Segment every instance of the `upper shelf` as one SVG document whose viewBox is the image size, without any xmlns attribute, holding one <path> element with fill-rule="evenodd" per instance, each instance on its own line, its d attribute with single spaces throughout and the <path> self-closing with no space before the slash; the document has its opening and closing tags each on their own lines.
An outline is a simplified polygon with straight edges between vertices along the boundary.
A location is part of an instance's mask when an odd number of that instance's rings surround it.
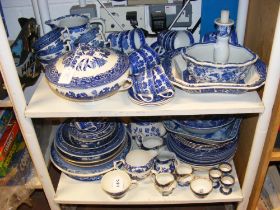
<svg viewBox="0 0 280 210">
<path fill-rule="evenodd" d="M 28 117 L 38 118 L 73 117 L 96 117 L 100 116 L 104 117 L 109 116 L 113 117 L 120 116 L 159 116 L 182 115 L 215 114 L 254 113 L 261 113 L 264 109 L 264 105 L 256 92 L 250 92 L 238 95 L 218 94 L 190 94 L 176 88 L 175 98 L 170 102 L 161 106 L 152 107 L 136 105 L 128 98 L 128 92 L 120 92 L 103 100 L 90 102 L 75 102 L 67 100 L 55 94 L 49 87 L 45 78 L 42 78 L 26 109 L 25 114 Z"/>
</svg>

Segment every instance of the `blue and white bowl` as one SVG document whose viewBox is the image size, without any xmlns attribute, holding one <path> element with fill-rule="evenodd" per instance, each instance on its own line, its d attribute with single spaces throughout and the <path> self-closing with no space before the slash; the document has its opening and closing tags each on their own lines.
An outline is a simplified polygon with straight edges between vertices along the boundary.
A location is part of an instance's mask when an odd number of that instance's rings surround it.
<svg viewBox="0 0 280 210">
<path fill-rule="evenodd" d="M 174 120 L 175 123 L 179 124 L 181 128 L 187 131 L 192 133 L 203 134 L 213 133 L 226 126 L 231 123 L 236 119 L 232 117 L 211 117 L 207 119 L 207 117 L 203 117 L 205 118 L 195 119 L 184 119 L 186 120 L 180 119 Z"/>
<path fill-rule="evenodd" d="M 214 142 L 218 143 L 219 142 L 226 142 L 231 140 L 235 138 L 238 134 L 239 128 L 242 120 L 237 118 L 236 120 L 224 127 L 213 133 L 203 134 L 192 133 L 181 128 L 181 126 L 173 121 L 164 121 L 164 125 L 167 130 L 168 131 L 175 134 L 178 134 L 196 142 L 209 143 Z"/>
<path fill-rule="evenodd" d="M 199 43 L 187 48 L 182 49 L 182 55 L 187 63 L 187 71 L 195 78 L 197 82 L 204 82 L 227 83 L 236 83 L 246 77 L 249 70 L 254 64 L 258 60 L 258 56 L 247 48 L 241 46 L 237 46 L 229 44 L 229 58 L 228 63 L 224 64 L 215 63 L 213 59 L 213 54 L 216 43 Z"/>
<path fill-rule="evenodd" d="M 37 39 L 34 43 L 32 47 L 33 47 L 35 51 L 39 51 L 44 50 L 57 46 L 57 45 L 62 43 L 62 34 L 63 29 L 56 29 L 49 32 L 43 36 Z"/>
<path fill-rule="evenodd" d="M 112 95 L 121 89 L 125 89 L 130 87 L 130 85 L 125 87 L 126 83 L 131 83 L 128 77 L 129 71 L 129 61 L 127 56 L 110 49 L 100 48 L 94 48 L 87 45 L 80 45 L 76 49 L 60 57 L 46 67 L 46 72 L 45 74 L 51 88 L 56 92 L 66 98 L 74 100 L 81 100 L 85 101 L 92 100 L 98 100 Z M 70 71 L 73 73 L 69 81 L 65 82 L 61 82 L 61 76 L 65 74 L 65 71 Z"/>
</svg>

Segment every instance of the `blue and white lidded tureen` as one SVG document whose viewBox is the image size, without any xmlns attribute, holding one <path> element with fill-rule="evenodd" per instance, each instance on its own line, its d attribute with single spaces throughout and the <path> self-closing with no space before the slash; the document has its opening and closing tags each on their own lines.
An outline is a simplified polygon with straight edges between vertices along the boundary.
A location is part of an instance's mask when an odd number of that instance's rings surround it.
<svg viewBox="0 0 280 210">
<path fill-rule="evenodd" d="M 105 48 L 94 48 L 88 45 L 80 45 L 72 51 L 60 57 L 47 66 L 45 74 L 51 88 L 56 92 L 66 98 L 74 100 L 81 100 L 85 101 L 92 100 L 98 100 L 109 96 L 117 92 L 117 91 L 129 88 L 131 84 L 124 87 L 127 82 L 131 83 L 128 77 L 129 73 L 129 61 L 127 56 L 113 50 Z"/>
</svg>

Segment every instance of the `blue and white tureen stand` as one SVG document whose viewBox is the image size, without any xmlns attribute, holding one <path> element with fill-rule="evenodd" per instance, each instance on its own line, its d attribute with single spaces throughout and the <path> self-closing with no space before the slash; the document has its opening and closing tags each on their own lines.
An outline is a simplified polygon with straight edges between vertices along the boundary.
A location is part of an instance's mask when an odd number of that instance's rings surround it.
<svg viewBox="0 0 280 210">
<path fill-rule="evenodd" d="M 126 89 L 131 86 L 126 84 L 131 82 L 128 77 L 129 73 L 129 61 L 127 56 L 111 49 L 103 48 L 94 48 L 88 45 L 83 45 L 81 44 L 72 51 L 54 60 L 51 64 L 47 65 L 45 74 L 51 88 L 54 91 L 65 98 L 73 100 L 84 101 L 99 100 L 114 94 L 118 91 Z"/>
</svg>

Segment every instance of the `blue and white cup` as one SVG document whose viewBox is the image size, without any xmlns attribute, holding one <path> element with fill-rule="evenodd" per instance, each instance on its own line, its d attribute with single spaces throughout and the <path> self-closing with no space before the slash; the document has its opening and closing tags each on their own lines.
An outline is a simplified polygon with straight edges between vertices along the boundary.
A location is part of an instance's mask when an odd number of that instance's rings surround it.
<svg viewBox="0 0 280 210">
<path fill-rule="evenodd" d="M 32 46 L 35 51 L 46 50 L 55 47 L 60 44 L 63 44 L 62 33 L 63 30 L 61 29 L 54 29 L 36 40 Z"/>
<path fill-rule="evenodd" d="M 154 101 L 154 98 L 156 95 L 155 87 L 153 79 L 152 69 L 146 69 L 145 71 L 138 74 L 132 76 L 132 88 L 134 96 L 135 99 L 138 100 L 142 101 L 146 103 L 150 103 Z"/>
<path fill-rule="evenodd" d="M 221 181 L 220 181 L 221 183 L 220 192 L 225 195 L 228 195 L 232 193 L 232 188 L 235 183 L 235 178 L 231 175 L 225 175 L 221 177 Z"/>
<path fill-rule="evenodd" d="M 220 186 L 220 182 L 222 175 L 222 173 L 218 168 L 214 167 L 210 169 L 209 172 L 209 177 L 210 179 L 213 183 L 213 188 L 215 189 L 219 187 Z"/>
<path fill-rule="evenodd" d="M 136 50 L 132 52 L 129 56 L 131 74 L 134 75 L 138 74 L 145 71 L 147 67 L 147 65 L 145 59 L 138 50 Z"/>
<path fill-rule="evenodd" d="M 147 45 L 145 45 L 141 47 L 138 51 L 144 59 L 146 63 L 146 67 L 149 69 L 153 68 L 158 65 L 160 64 L 160 59 L 158 55 L 152 48 Z"/>
<path fill-rule="evenodd" d="M 165 73 L 163 67 L 160 65 L 158 65 L 153 68 L 154 82 L 157 95 L 161 96 L 163 98 L 170 98 L 174 96 L 175 92 L 175 90 L 172 84 L 169 79 Z"/>
<path fill-rule="evenodd" d="M 165 31 L 160 33 L 158 36 L 158 42 L 166 51 L 177 49 L 183 47 L 187 47 L 193 44 L 194 43 L 194 39 L 192 33 L 188 31 L 182 31 L 168 30 L 170 31 Z"/>
<path fill-rule="evenodd" d="M 145 37 L 143 31 L 140 29 L 132 29 L 134 30 L 118 32 L 114 32 L 108 35 L 107 40 L 109 41 L 111 49 L 112 48 L 121 51 L 125 53 L 129 54 L 135 50 L 136 50 L 142 47 L 146 43 L 145 41 Z"/>
</svg>

